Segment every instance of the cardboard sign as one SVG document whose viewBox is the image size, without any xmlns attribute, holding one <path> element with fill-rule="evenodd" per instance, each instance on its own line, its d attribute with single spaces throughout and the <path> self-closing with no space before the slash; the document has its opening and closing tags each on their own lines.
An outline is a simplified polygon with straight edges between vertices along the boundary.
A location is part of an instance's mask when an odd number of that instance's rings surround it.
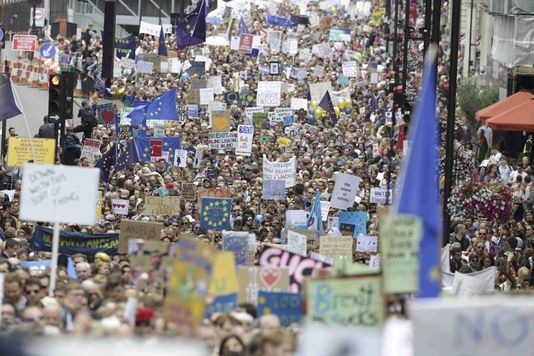
<svg viewBox="0 0 534 356">
<path fill-rule="evenodd" d="M 352 236 L 340 236 L 336 237 L 330 236 L 320 236 L 320 242 L 319 253 L 324 256 L 328 257 L 335 261 L 342 256 L 348 257 L 352 261 L 353 242 L 354 243 Z"/>
<path fill-rule="evenodd" d="M 65 223 L 73 223 L 91 225 L 96 224 L 96 198 L 100 173 L 99 169 L 65 166 L 30 164 L 24 166 L 21 192 L 20 219 L 34 221 Z"/>
<path fill-rule="evenodd" d="M 257 94 L 256 101 L 258 106 L 280 106 L 281 92 L 281 81 L 259 81 L 257 88 Z"/>
<path fill-rule="evenodd" d="M 257 317 L 260 318 L 264 315 L 272 314 L 278 316 L 281 324 L 286 327 L 294 323 L 299 323 L 302 317 L 302 302 L 300 293 L 277 292 L 259 291 Z"/>
<path fill-rule="evenodd" d="M 238 127 L 237 144 L 235 150 L 236 155 L 246 156 L 250 156 L 252 151 L 254 131 L 254 126 L 250 125 L 239 125 Z"/>
<path fill-rule="evenodd" d="M 128 215 L 129 204 L 129 200 L 127 199 L 111 199 L 111 204 L 112 212 L 113 214 L 124 215 Z"/>
<path fill-rule="evenodd" d="M 235 150 L 238 140 L 238 132 L 212 132 L 208 134 L 208 144 L 210 149 L 221 150 Z"/>
<path fill-rule="evenodd" d="M 181 200 L 191 201 L 195 201 L 196 199 L 196 186 L 194 183 L 180 182 L 179 184 L 180 196 Z"/>
<path fill-rule="evenodd" d="M 97 160 L 101 155 L 100 148 L 101 144 L 101 140 L 89 139 L 85 139 L 84 142 L 81 152 L 81 158 L 86 158 L 91 165 L 94 165 Z"/>
<path fill-rule="evenodd" d="M 417 291 L 418 287 L 418 281 L 419 261 L 418 254 L 420 249 L 419 244 L 422 229 L 421 222 L 418 218 L 406 215 L 384 215 L 380 218 L 381 254 L 382 264 L 384 275 L 384 287 L 385 293 L 412 293 Z"/>
<path fill-rule="evenodd" d="M 37 164 L 54 164 L 55 144 L 55 139 L 31 138 L 14 136 L 9 138 L 8 145 L 7 165 L 10 167 L 15 167 L 22 168 L 27 162 L 32 161 Z"/>
<path fill-rule="evenodd" d="M 285 188 L 290 188 L 295 185 L 296 167 L 296 158 L 293 156 L 289 161 L 285 162 L 270 162 L 264 155 L 263 160 L 263 179 L 274 180 L 285 180 Z"/>
<path fill-rule="evenodd" d="M 235 262 L 239 265 L 244 265 L 247 263 L 248 243 L 249 233 L 241 231 L 223 231 L 222 236 L 222 251 L 231 251 L 235 256 Z"/>
<path fill-rule="evenodd" d="M 359 185 L 361 178 L 349 174 L 341 173 L 336 176 L 336 180 L 333 192 L 331 198 L 331 207 L 343 210 L 346 210 L 354 205 L 356 195 L 359 189 Z"/>
<path fill-rule="evenodd" d="M 238 266 L 237 270 L 239 286 L 238 299 L 238 303 L 247 302 L 258 303 L 258 293 L 260 290 L 277 292 L 284 292 L 288 290 L 289 284 L 289 273 L 288 268 L 282 268 L 270 266 L 266 267 L 252 266 L 248 267 L 242 266 Z"/>
<path fill-rule="evenodd" d="M 385 315 L 385 309 L 381 287 L 381 280 L 380 276 L 362 276 L 355 278 L 332 279 L 320 280 L 310 280 L 307 284 L 307 315 L 310 320 L 322 321 L 328 324 L 347 326 L 355 326 L 373 328 L 379 328 L 383 323 Z"/>
<path fill-rule="evenodd" d="M 376 236 L 371 236 L 359 235 L 361 236 L 357 236 L 357 238 L 356 251 L 363 252 L 376 253 L 378 249 L 378 237 Z"/>
<path fill-rule="evenodd" d="M 167 196 L 163 197 L 155 196 L 145 196 L 145 205 L 144 214 L 147 215 L 157 216 L 170 215 L 179 215 L 180 211 L 180 198 L 175 196 Z"/>
<path fill-rule="evenodd" d="M 120 223 L 119 243 L 118 252 L 124 254 L 128 252 L 128 240 L 133 239 L 142 239 L 146 241 L 160 241 L 161 235 L 161 230 L 164 226 L 163 223 L 157 222 L 149 222 L 129 220 L 123 219 Z"/>
<path fill-rule="evenodd" d="M 202 198 L 231 198 L 232 196 L 231 189 L 226 187 L 224 188 L 216 187 L 218 188 L 202 188 L 197 190 L 198 198 L 198 204 L 200 207 L 201 203 Z"/>
<path fill-rule="evenodd" d="M 266 246 L 262 251 L 259 261 L 259 265 L 263 267 L 273 266 L 274 267 L 288 267 L 290 279 L 289 291 L 294 292 L 299 292 L 306 276 L 311 276 L 315 269 L 319 269 L 323 267 L 324 263 L 295 254 L 288 251 L 285 251 L 279 248 Z"/>
<path fill-rule="evenodd" d="M 288 243 L 286 249 L 288 251 L 303 256 L 307 256 L 307 239 L 306 235 L 300 234 L 293 231 L 289 230 L 287 234 L 287 239 Z"/>
</svg>

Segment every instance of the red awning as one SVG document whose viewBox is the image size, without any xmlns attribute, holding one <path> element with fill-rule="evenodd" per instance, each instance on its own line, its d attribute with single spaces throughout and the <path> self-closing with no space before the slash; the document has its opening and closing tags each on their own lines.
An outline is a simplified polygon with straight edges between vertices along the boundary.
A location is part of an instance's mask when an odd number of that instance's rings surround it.
<svg viewBox="0 0 534 356">
<path fill-rule="evenodd" d="M 530 99 L 534 97 L 534 95 L 528 92 L 518 92 L 502 100 L 487 107 L 476 112 L 475 117 L 478 121 L 484 122 L 490 118 L 491 118 L 524 103 Z"/>
<path fill-rule="evenodd" d="M 522 104 L 493 117 L 487 120 L 486 123 L 489 127 L 495 130 L 508 131 L 523 131 L 534 132 L 534 96 L 532 96 L 530 100 L 528 100 Z"/>
</svg>

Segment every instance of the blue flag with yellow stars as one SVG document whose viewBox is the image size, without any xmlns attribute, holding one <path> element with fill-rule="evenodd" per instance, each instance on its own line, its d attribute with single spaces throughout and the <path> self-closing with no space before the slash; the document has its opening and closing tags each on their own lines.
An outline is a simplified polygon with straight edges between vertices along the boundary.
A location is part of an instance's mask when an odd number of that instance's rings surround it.
<svg viewBox="0 0 534 356">
<path fill-rule="evenodd" d="M 122 148 L 118 153 L 115 167 L 115 171 L 122 171 L 130 165 L 139 162 L 140 158 L 134 139 L 130 139 L 127 143 L 125 147 Z"/>
<path fill-rule="evenodd" d="M 202 229 L 217 230 L 227 230 L 231 229 L 230 216 L 232 208 L 232 199 L 210 198 L 203 198 L 201 202 L 200 219 L 200 224 Z"/>
<path fill-rule="evenodd" d="M 181 142 L 179 137 L 137 137 L 135 140 L 135 144 L 137 148 L 139 159 L 146 162 L 150 162 L 162 158 L 166 159 L 169 162 L 174 162 L 175 149 L 181 149 Z"/>
<path fill-rule="evenodd" d="M 190 46 L 198 44 L 204 43 L 206 39 L 206 27 L 207 5 L 207 0 L 200 0 L 198 5 L 191 13 L 186 15 L 185 18 L 178 22 L 176 29 L 176 42 L 178 50 L 183 50 Z"/>
<path fill-rule="evenodd" d="M 178 120 L 178 113 L 176 107 L 176 88 L 173 88 L 157 96 L 145 105 L 138 106 L 133 111 L 128 114 L 128 117 L 132 119 L 131 124 L 133 126 L 141 125 L 146 126 L 146 120 Z"/>
</svg>

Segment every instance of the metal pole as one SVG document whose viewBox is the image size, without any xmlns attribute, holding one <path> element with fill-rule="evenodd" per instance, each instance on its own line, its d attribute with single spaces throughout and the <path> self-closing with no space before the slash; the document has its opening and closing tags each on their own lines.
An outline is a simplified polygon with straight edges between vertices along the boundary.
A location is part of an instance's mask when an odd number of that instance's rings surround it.
<svg viewBox="0 0 534 356">
<path fill-rule="evenodd" d="M 469 75 L 471 71 L 472 50 L 472 40 L 473 22 L 473 18 L 474 0 L 471 0 L 470 5 L 470 19 L 469 36 L 468 57 L 467 74 Z"/>
<path fill-rule="evenodd" d="M 442 3 L 441 0 L 433 0 L 433 8 L 432 23 L 432 27 L 431 42 L 433 42 L 437 45 L 439 46 L 439 44 L 441 37 L 441 30 L 440 26 L 441 14 Z"/>
<path fill-rule="evenodd" d="M 453 0 L 452 5 L 452 19 L 450 41 L 450 57 L 449 86 L 447 111 L 447 120 L 446 143 L 444 196 L 443 207 L 443 219 L 444 227 L 443 232 L 444 236 L 444 245 L 449 242 L 450 218 L 447 206 L 447 202 L 452 190 L 452 180 L 454 148 L 454 133 L 456 105 L 457 77 L 458 52 L 459 44 L 460 23 L 461 9 L 461 0 Z"/>
<path fill-rule="evenodd" d="M 401 101 L 403 110 L 405 105 L 406 99 L 406 91 L 408 71 L 408 53 L 410 30 L 409 32 L 410 24 L 410 4 L 411 0 L 406 0 L 405 5 L 405 11 L 404 32 L 403 55 L 402 86 L 402 97 Z"/>
<path fill-rule="evenodd" d="M 386 34 L 386 53 L 390 54 L 389 53 L 389 39 L 391 32 L 390 23 L 391 25 L 391 0 L 386 0 L 385 9 L 385 11 L 387 19 L 387 25 L 386 27 L 388 30 Z"/>
<path fill-rule="evenodd" d="M 33 2 L 33 8 L 32 25 L 32 34 L 35 35 L 36 33 L 36 9 L 37 1 L 35 0 Z"/>
<path fill-rule="evenodd" d="M 394 28 L 393 50 L 393 67 L 395 74 L 395 84 L 396 86 L 399 81 L 399 77 L 397 61 L 398 51 L 398 26 L 399 10 L 400 0 L 395 0 L 395 7 Z"/>
<path fill-rule="evenodd" d="M 424 53 L 426 53 L 426 51 L 430 42 L 430 32 L 432 21 L 432 0 L 425 0 L 425 20 L 424 25 L 427 32 L 424 36 Z"/>
</svg>

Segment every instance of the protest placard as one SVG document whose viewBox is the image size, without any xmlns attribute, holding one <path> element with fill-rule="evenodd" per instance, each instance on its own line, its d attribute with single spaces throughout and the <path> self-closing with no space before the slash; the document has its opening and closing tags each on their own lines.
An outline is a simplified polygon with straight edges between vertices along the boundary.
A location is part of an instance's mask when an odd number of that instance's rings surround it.
<svg viewBox="0 0 534 356">
<path fill-rule="evenodd" d="M 356 195 L 359 189 L 359 185 L 361 178 L 357 176 L 352 175 L 343 173 L 339 173 L 336 177 L 336 180 L 333 192 L 331 198 L 331 207 L 343 210 L 346 210 L 354 205 Z"/>
<path fill-rule="evenodd" d="M 232 197 L 232 193 L 230 188 L 226 187 L 222 188 L 220 187 L 216 187 L 218 188 L 202 188 L 197 190 L 198 198 L 198 204 L 200 207 L 202 198 L 210 198 L 208 197 L 217 198 L 230 198 Z"/>
<path fill-rule="evenodd" d="M 187 165 L 187 156 L 188 152 L 187 150 L 177 149 L 175 151 L 174 160 L 173 165 L 181 168 L 185 168 Z"/>
<path fill-rule="evenodd" d="M 283 268 L 272 266 L 261 267 L 257 266 L 238 266 L 237 270 L 239 286 L 238 299 L 240 303 L 245 302 L 249 302 L 257 304 L 258 300 L 258 294 L 259 290 L 270 291 L 274 291 L 287 292 L 289 285 L 289 272 L 288 268 Z"/>
<path fill-rule="evenodd" d="M 178 186 L 181 200 L 191 201 L 195 201 L 196 199 L 197 188 L 195 184 L 196 183 L 180 182 L 179 181 Z"/>
<path fill-rule="evenodd" d="M 272 314 L 278 316 L 281 324 L 282 325 L 287 327 L 294 323 L 299 323 L 302 316 L 302 302 L 300 293 L 279 292 L 261 291 L 260 289 L 258 300 L 258 318 L 264 315 L 268 315 Z"/>
<path fill-rule="evenodd" d="M 328 215 L 330 209 L 331 203 L 328 201 L 322 201 L 320 202 L 321 206 L 321 211 L 322 221 L 327 221 Z"/>
<path fill-rule="evenodd" d="M 93 139 L 89 139 L 85 138 L 83 146 L 81 152 L 80 158 L 86 158 L 88 162 L 92 165 L 100 158 L 101 154 L 100 150 L 101 142 L 100 140 Z"/>
<path fill-rule="evenodd" d="M 275 53 L 279 52 L 281 48 L 281 35 L 282 35 L 281 31 L 269 31 L 268 34 L 268 40 L 269 46 L 272 52 Z"/>
<path fill-rule="evenodd" d="M 54 164 L 55 143 L 55 139 L 33 138 L 13 136 L 9 138 L 8 144 L 7 163 L 8 167 L 15 167 L 22 168 L 27 162 L 32 161 L 37 164 Z"/>
<path fill-rule="evenodd" d="M 270 162 L 264 155 L 263 160 L 263 179 L 274 180 L 285 180 L 285 188 L 290 188 L 295 185 L 296 167 L 296 158 L 294 155 L 288 162 Z"/>
<path fill-rule="evenodd" d="M 144 214 L 147 215 L 159 216 L 168 215 L 178 215 L 180 212 L 180 198 L 176 196 L 167 196 L 163 197 L 155 196 L 145 196 L 145 205 Z"/>
<path fill-rule="evenodd" d="M 299 109 L 307 110 L 308 106 L 308 100 L 304 98 L 298 98 L 292 97 L 291 100 L 291 109 L 296 110 L 301 110 Z"/>
<path fill-rule="evenodd" d="M 470 273 L 459 273 L 457 270 L 454 274 L 452 285 L 450 289 L 443 288 L 443 290 L 451 291 L 455 295 L 461 297 L 466 297 L 468 298 L 484 294 L 489 294 L 495 292 L 495 281 L 496 267 L 492 266 L 483 270 Z"/>
<path fill-rule="evenodd" d="M 278 267 L 288 267 L 289 269 L 290 282 L 288 291 L 293 292 L 299 292 L 306 276 L 311 276 L 315 269 L 319 269 L 326 265 L 324 263 L 286 251 L 276 247 L 265 246 L 261 253 L 259 261 L 259 265 L 263 267 L 271 266 Z"/>
<path fill-rule="evenodd" d="M 418 287 L 418 277 L 419 261 L 418 256 L 421 231 L 421 221 L 416 217 L 404 215 L 393 215 L 383 215 L 380 219 L 380 230 L 381 242 L 380 247 L 384 277 L 384 289 L 385 293 L 412 293 L 417 291 Z"/>
<path fill-rule="evenodd" d="M 212 271 L 209 288 L 209 293 L 214 296 L 219 296 L 239 292 L 239 287 L 237 278 L 236 261 L 233 253 L 224 251 L 217 253 L 213 262 Z M 236 299 L 237 301 L 237 294 Z"/>
<path fill-rule="evenodd" d="M 350 88 L 346 88 L 340 91 L 333 91 L 331 90 L 329 91 L 333 105 L 337 106 L 340 101 L 342 100 L 351 102 L 352 101 L 350 93 Z"/>
<path fill-rule="evenodd" d="M 207 105 L 213 102 L 214 100 L 214 89 L 212 88 L 202 88 L 204 89 L 199 89 L 199 101 L 200 105 Z"/>
<path fill-rule="evenodd" d="M 59 254 L 70 255 L 80 253 L 88 256 L 92 256 L 99 252 L 103 252 L 111 256 L 117 254 L 117 250 L 119 245 L 119 234 L 115 233 L 96 234 L 75 232 L 59 231 Z M 32 249 L 37 251 L 52 252 L 53 229 L 37 226 L 31 239 Z"/>
<path fill-rule="evenodd" d="M 212 131 L 217 132 L 229 132 L 230 130 L 230 120 L 228 111 L 224 110 L 213 110 L 215 111 L 211 111 Z"/>
<path fill-rule="evenodd" d="M 367 231 L 366 224 L 367 220 L 367 216 L 365 212 L 340 212 L 339 217 L 339 231 L 345 235 L 351 235 L 355 238 L 361 235 L 366 235 Z"/>
<path fill-rule="evenodd" d="M 254 112 L 252 115 L 252 121 L 255 128 L 259 130 L 262 129 L 269 129 L 270 125 L 268 117 L 269 113 L 259 112 Z"/>
<path fill-rule="evenodd" d="M 350 78 L 354 78 L 357 77 L 357 62 L 355 61 L 348 61 L 346 62 L 342 62 L 342 69 L 343 75 Z"/>
<path fill-rule="evenodd" d="M 263 107 L 246 107 L 245 110 L 246 122 L 244 123 L 249 124 L 253 123 L 253 114 L 257 112 L 262 112 L 264 111 Z"/>
<path fill-rule="evenodd" d="M 214 93 L 217 95 L 223 94 L 222 77 L 220 76 L 210 76 L 207 81 L 207 86 L 208 88 L 212 88 L 214 89 Z"/>
<path fill-rule="evenodd" d="M 529 355 L 534 347 L 534 321 L 532 317 L 534 310 L 534 304 L 531 297 L 487 297 L 460 298 L 462 299 L 438 298 L 419 299 L 410 305 L 410 313 L 413 326 L 413 341 L 414 355 L 428 355 L 435 354 L 438 349 L 440 354 L 451 356 L 458 356 L 479 354 L 487 356 L 516 355 Z"/>
<path fill-rule="evenodd" d="M 254 36 L 250 34 L 240 34 L 239 49 L 240 52 L 248 54 L 251 53 L 252 48 L 253 44 L 253 40 Z"/>
<path fill-rule="evenodd" d="M 142 239 L 146 241 L 160 241 L 161 233 L 161 229 L 164 227 L 162 222 L 150 222 L 129 220 L 123 219 L 120 223 L 119 243 L 118 248 L 118 253 L 124 254 L 128 252 L 128 240 L 133 239 Z"/>
<path fill-rule="evenodd" d="M 139 33 L 146 34 L 156 37 L 160 37 L 161 27 L 162 26 L 158 25 L 149 23 L 144 21 L 140 21 L 139 28 Z"/>
<path fill-rule="evenodd" d="M 249 233 L 241 231 L 223 231 L 222 236 L 222 251 L 231 251 L 235 256 L 235 262 L 239 265 L 245 265 L 247 262 L 248 245 Z"/>
<path fill-rule="evenodd" d="M 285 200 L 285 180 L 275 180 L 263 179 L 263 199 L 268 200 Z"/>
<path fill-rule="evenodd" d="M 250 125 L 239 125 L 238 128 L 237 138 L 237 142 L 235 150 L 235 154 L 242 156 L 250 156 L 252 151 L 253 140 L 254 132 L 254 126 Z"/>
<path fill-rule="evenodd" d="M 286 250 L 290 252 L 298 254 L 302 256 L 307 256 L 307 239 L 306 235 L 300 234 L 294 231 L 290 230 L 287 233 L 287 242 Z"/>
<path fill-rule="evenodd" d="M 371 203 L 382 204 L 391 204 L 393 201 L 392 195 L 393 191 L 390 189 L 373 187 L 370 191 L 370 201 Z"/>
<path fill-rule="evenodd" d="M 22 180 L 20 211 L 20 218 L 24 220 L 63 223 L 74 223 L 92 225 L 96 223 L 96 198 L 100 173 L 99 169 L 67 166 L 31 164 L 25 164 Z"/>
<path fill-rule="evenodd" d="M 111 204 L 112 212 L 113 214 L 124 215 L 128 215 L 129 204 L 129 200 L 127 199 L 111 199 Z"/>
<path fill-rule="evenodd" d="M 339 257 L 344 256 L 352 260 L 352 255 L 354 239 L 350 236 L 339 236 L 335 237 L 331 236 L 321 236 L 320 239 L 319 253 L 324 256 L 328 257 L 334 261 L 338 259 Z"/>
<path fill-rule="evenodd" d="M 227 230 L 231 229 L 230 218 L 232 207 L 232 199 L 208 198 L 202 198 L 200 212 L 200 226 L 202 229 L 221 230 Z"/>
<path fill-rule="evenodd" d="M 383 323 L 385 315 L 385 308 L 381 286 L 381 280 L 380 276 L 360 276 L 351 278 L 316 280 L 308 280 L 306 293 L 307 299 L 307 315 L 310 320 L 321 321 L 327 324 L 332 324 L 346 326 L 356 326 L 374 328 L 379 328 Z M 345 301 L 342 303 L 338 302 L 341 300 Z"/>
<path fill-rule="evenodd" d="M 257 87 L 257 92 L 256 101 L 258 106 L 280 106 L 281 92 L 281 81 L 259 81 Z"/>
<path fill-rule="evenodd" d="M 210 149 L 221 150 L 233 150 L 236 148 L 238 140 L 238 133 L 234 131 L 232 132 L 212 132 L 208 133 L 208 144 Z"/>
<path fill-rule="evenodd" d="M 289 227 L 297 227 L 306 226 L 307 224 L 307 215 L 306 210 L 300 209 L 290 209 L 286 211 L 286 226 Z"/>
<path fill-rule="evenodd" d="M 147 74 L 151 74 L 153 70 L 154 66 L 155 65 L 151 62 L 146 61 L 138 60 L 136 64 L 136 72 L 138 73 Z"/>
<path fill-rule="evenodd" d="M 356 251 L 361 252 L 376 253 L 378 249 L 378 237 L 374 236 L 358 235 L 356 239 L 357 239 L 356 246 Z"/>
<path fill-rule="evenodd" d="M 343 42 L 345 41 L 350 42 L 351 38 L 351 31 L 350 29 L 342 28 L 331 28 L 329 32 L 329 41 L 334 42 Z"/>
<path fill-rule="evenodd" d="M 232 293 L 228 294 L 222 295 L 217 295 L 210 303 L 206 305 L 206 310 L 204 316 L 205 319 L 211 319 L 214 314 L 218 313 L 222 313 L 231 312 L 235 310 L 237 306 L 237 293 Z"/>
</svg>

